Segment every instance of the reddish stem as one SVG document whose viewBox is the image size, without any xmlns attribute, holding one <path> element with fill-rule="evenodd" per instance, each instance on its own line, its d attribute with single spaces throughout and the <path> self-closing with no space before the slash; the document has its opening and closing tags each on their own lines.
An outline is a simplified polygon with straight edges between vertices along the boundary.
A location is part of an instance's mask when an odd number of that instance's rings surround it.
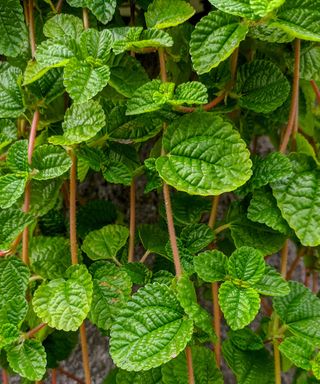
<svg viewBox="0 0 320 384">
<path fill-rule="evenodd" d="M 136 188 L 135 181 L 133 178 L 131 183 L 130 190 L 130 230 L 129 243 L 128 258 L 128 262 L 133 262 L 134 260 L 135 239 L 136 214 Z"/>
<path fill-rule="evenodd" d="M 90 384 L 91 382 L 91 377 L 90 368 L 89 357 L 87 341 L 85 323 L 81 323 L 83 324 L 80 327 L 80 334 L 81 346 L 83 362 L 83 366 L 85 377 L 85 382 L 86 384 Z"/>
<path fill-rule="evenodd" d="M 72 150 L 70 155 L 72 163 L 70 173 L 70 185 L 69 190 L 70 196 L 69 200 L 70 208 L 69 214 L 70 228 L 70 240 L 71 260 L 73 265 L 78 264 L 77 245 L 76 221 L 76 191 L 77 185 L 76 179 L 77 163 L 76 156 Z"/>
<path fill-rule="evenodd" d="M 26 333 L 24 337 L 26 338 L 24 339 L 28 339 L 31 338 L 38 332 L 42 329 L 48 325 L 46 323 L 42 323 L 40 324 Z"/>
<path fill-rule="evenodd" d="M 288 256 L 289 244 L 289 240 L 287 239 L 284 244 L 283 249 L 282 247 L 281 258 L 281 265 L 280 269 L 281 275 L 282 275 L 284 279 L 286 279 L 287 273 L 287 266 Z"/>
<path fill-rule="evenodd" d="M 56 9 L 57 13 L 61 13 L 62 9 L 63 3 L 64 0 L 59 0 L 56 6 Z"/>
<path fill-rule="evenodd" d="M 190 347 L 188 345 L 185 350 L 187 363 L 188 373 L 188 384 L 195 384 L 194 373 L 193 369 L 192 352 Z"/>
<path fill-rule="evenodd" d="M 78 378 L 74 375 L 71 373 L 67 371 L 62 368 L 58 368 L 59 373 L 60 373 L 76 382 L 80 384 L 85 384 L 82 380 Z"/>
<path fill-rule="evenodd" d="M 313 80 L 310 81 L 310 82 L 316 96 L 316 98 L 319 105 L 320 103 L 320 91 L 315 81 Z"/>
<path fill-rule="evenodd" d="M 52 369 L 51 374 L 51 383 L 53 384 L 57 384 L 57 369 Z"/>
<path fill-rule="evenodd" d="M 5 384 L 9 384 L 9 376 L 6 370 L 2 368 L 2 383 Z"/>
</svg>

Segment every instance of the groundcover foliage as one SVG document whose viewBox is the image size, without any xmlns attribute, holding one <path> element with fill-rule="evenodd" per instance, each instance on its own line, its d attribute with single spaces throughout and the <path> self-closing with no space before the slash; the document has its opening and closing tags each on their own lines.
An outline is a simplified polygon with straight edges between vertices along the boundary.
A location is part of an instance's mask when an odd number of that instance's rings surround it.
<svg viewBox="0 0 320 384">
<path fill-rule="evenodd" d="M 287 374 L 291 383 L 315 383 L 320 381 L 320 300 L 318 293 L 320 230 L 320 88 L 320 0 L 209 0 L 199 1 L 173 0 L 0 0 L 0 361 L 3 382 L 8 384 L 10 375 L 20 374 L 23 383 L 45 380 L 47 376 L 56 384 L 57 375 L 67 375 L 68 383 L 82 374 L 59 368 L 80 341 L 81 345 L 85 383 L 92 383 L 85 325 L 89 322 L 110 339 L 107 350 L 116 366 L 105 379 L 104 384 L 193 384 L 225 383 L 231 373 L 221 369 L 223 358 L 239 384 L 281 384 L 281 376 Z M 129 221 L 113 201 L 91 199 L 93 174 L 130 196 Z M 145 193 L 157 197 L 158 222 L 136 224 L 136 182 L 145 182 Z M 78 200 L 76 185 L 86 181 L 89 192 Z"/>
</svg>

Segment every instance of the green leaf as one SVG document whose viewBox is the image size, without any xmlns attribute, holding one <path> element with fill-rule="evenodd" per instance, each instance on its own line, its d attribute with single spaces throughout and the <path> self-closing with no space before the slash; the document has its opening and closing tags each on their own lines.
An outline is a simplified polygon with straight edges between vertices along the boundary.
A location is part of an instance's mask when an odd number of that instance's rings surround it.
<svg viewBox="0 0 320 384">
<path fill-rule="evenodd" d="M 25 111 L 23 96 L 21 90 L 20 84 L 22 76 L 21 70 L 15 67 L 10 66 L 6 63 L 0 63 L 0 97 L 1 101 L 0 108 L 0 118 L 17 118 Z"/>
<path fill-rule="evenodd" d="M 149 251 L 153 253 L 159 254 L 164 256 L 166 255 L 165 246 L 169 239 L 167 231 L 162 228 L 157 224 L 143 224 L 138 227 L 139 236 L 144 248 Z"/>
<path fill-rule="evenodd" d="M 238 348 L 244 351 L 249 350 L 255 351 L 264 348 L 264 344 L 263 341 L 260 336 L 259 336 L 255 333 L 249 328 L 247 328 L 247 327 L 240 330 L 235 331 L 229 330 L 228 335 L 232 343 L 233 344 Z"/>
<path fill-rule="evenodd" d="M 222 252 L 215 250 L 210 251 L 206 251 L 201 253 L 194 258 L 194 267 L 196 272 L 202 280 L 213 283 L 214 282 L 224 280 L 227 274 L 228 258 Z"/>
<path fill-rule="evenodd" d="M 292 157 L 294 171 L 293 175 L 288 175 L 286 178 L 272 184 L 273 193 L 283 216 L 291 228 L 293 228 L 297 236 L 303 245 L 308 246 L 316 246 L 320 244 L 320 229 L 319 225 L 320 211 L 320 200 L 318 191 L 320 187 L 320 171 L 316 170 L 312 159 L 304 155 L 298 155 Z M 303 199 L 301 199 L 301 191 L 303 191 Z"/>
<path fill-rule="evenodd" d="M 20 335 L 20 333 L 18 329 L 15 325 L 9 323 L 5 323 L 0 326 L 0 347 L 1 349 L 13 343 L 19 339 Z"/>
<path fill-rule="evenodd" d="M 21 376 L 33 381 L 36 380 L 41 380 L 44 375 L 46 371 L 46 355 L 45 350 L 40 341 L 32 339 L 26 339 L 23 343 L 16 345 L 10 346 L 6 348 L 7 356 L 8 361 L 13 371 L 17 373 Z"/>
<path fill-rule="evenodd" d="M 250 0 L 250 4 L 251 8 L 255 15 L 262 17 L 266 16 L 269 13 L 280 7 L 285 1 L 286 0 Z"/>
<path fill-rule="evenodd" d="M 122 268 L 128 275 L 130 279 L 133 284 L 144 285 L 150 282 L 153 274 L 152 273 L 144 263 L 138 262 L 130 262 L 123 265 Z"/>
<path fill-rule="evenodd" d="M 320 34 L 318 22 L 320 15 L 320 4 L 319 0 L 287 0 L 279 10 L 275 21 L 270 25 L 278 27 L 289 33 L 297 38 L 315 41 L 320 41 Z"/>
<path fill-rule="evenodd" d="M 165 182 L 179 190 L 192 194 L 205 195 L 218 195 L 235 189 L 244 184 L 251 177 L 251 162 L 249 158 L 249 153 L 244 142 L 237 131 L 233 129 L 232 125 L 217 115 L 209 113 L 197 112 L 184 116 L 174 121 L 165 132 L 163 138 L 163 145 L 167 155 L 157 159 L 156 166 L 161 177 Z"/>
<path fill-rule="evenodd" d="M 53 237 L 35 236 L 32 240 L 30 254 L 30 261 L 32 270 L 37 274 L 47 279 L 54 279 L 62 277 L 67 269 L 71 264 L 70 245 L 68 240 L 62 237 Z"/>
<path fill-rule="evenodd" d="M 82 246 L 82 250 L 87 254 L 89 258 L 93 260 L 106 259 L 111 259 L 115 260 L 118 252 L 122 247 L 126 244 L 129 233 L 127 227 L 121 225 L 111 224 L 98 230 L 90 232 L 85 238 Z"/>
<path fill-rule="evenodd" d="M 94 271 L 93 278 L 93 291 L 91 308 L 88 316 L 91 321 L 101 329 L 108 330 L 111 326 L 115 319 L 119 314 L 125 303 L 129 300 L 131 293 L 132 283 L 126 271 L 118 268 L 114 265 L 110 263 L 103 263 L 100 262 L 93 264 Z M 94 264 L 98 264 L 97 268 Z"/>
<path fill-rule="evenodd" d="M 175 91 L 174 98 L 168 102 L 173 105 L 188 104 L 206 104 L 208 101 L 208 96 L 206 87 L 202 83 L 195 81 L 188 82 L 178 85 Z"/>
<path fill-rule="evenodd" d="M 91 276 L 84 265 L 76 265 L 70 267 L 66 272 L 67 279 L 60 278 L 51 281 L 38 287 L 34 294 L 33 300 L 32 300 L 34 311 L 40 319 L 51 327 L 59 330 L 74 331 L 78 329 L 86 317 L 90 309 L 92 293 L 92 283 Z"/>
<path fill-rule="evenodd" d="M 81 50 L 84 57 L 87 58 L 89 57 L 95 61 L 101 60 L 103 63 L 107 60 L 111 51 L 112 46 L 113 42 L 113 37 L 111 32 L 107 29 L 100 31 L 95 30 L 97 29 L 87 29 L 81 34 L 80 43 Z"/>
<path fill-rule="evenodd" d="M 257 222 L 264 224 L 273 229 L 282 233 L 287 234 L 291 231 L 287 223 L 282 217 L 281 212 L 277 205 L 276 201 L 269 189 L 263 189 L 255 190 L 248 209 L 248 213 L 247 217 L 252 221 Z"/>
<path fill-rule="evenodd" d="M 2 258 L 0 261 L 0 288 L 1 304 L 14 298 L 18 296 L 24 296 L 28 285 L 30 274 L 28 267 L 19 259 L 15 257 L 10 257 L 5 259 Z"/>
<path fill-rule="evenodd" d="M 111 20 L 114 14 L 116 8 L 117 2 L 116 0 L 86 0 L 86 5 L 101 23 L 106 24 Z"/>
<path fill-rule="evenodd" d="M 258 351 L 243 351 L 235 347 L 229 339 L 223 343 L 222 347 L 223 355 L 227 363 L 234 373 L 237 379 L 237 384 L 248 384 L 252 383 L 267 384 L 274 384 L 274 368 L 273 361 L 265 348 Z"/>
<path fill-rule="evenodd" d="M 273 306 L 283 323 L 286 324 L 289 329 L 293 334 L 310 340 L 313 344 L 320 345 L 320 299 L 316 296 L 307 288 L 303 285 L 297 282 L 289 281 L 290 294 L 280 297 L 275 297 L 273 300 Z"/>
<path fill-rule="evenodd" d="M 10 146 L 10 147 L 7 154 L 7 164 L 11 171 L 15 173 L 25 172 L 29 172 L 30 171 L 30 167 L 28 161 L 28 140 L 19 140 Z"/>
<path fill-rule="evenodd" d="M 220 307 L 229 326 L 234 330 L 240 329 L 251 323 L 257 314 L 259 310 L 260 306 L 260 299 L 258 293 L 252 288 L 242 288 L 235 285 L 232 282 L 228 281 L 223 283 L 219 289 L 219 301 Z"/>
<path fill-rule="evenodd" d="M 19 0 L 8 0 L 0 3 L 0 53 L 6 56 L 17 57 L 21 52 L 25 52 L 28 45 L 28 36 L 27 31 L 24 20 L 23 9 L 21 5 Z"/>
<path fill-rule="evenodd" d="M 269 24 L 257 24 L 250 28 L 249 32 L 249 36 L 259 40 L 268 42 L 273 43 L 286 43 L 290 42 L 295 39 L 294 38 L 293 36 L 287 33 L 281 29 L 273 26 L 271 28 Z"/>
<path fill-rule="evenodd" d="M 13 141 L 17 139 L 17 129 L 15 124 L 13 121 L 6 119 L 0 119 L 0 150 L 8 145 Z"/>
<path fill-rule="evenodd" d="M 38 72 L 40 67 L 41 69 L 40 74 L 46 66 L 49 69 L 55 67 L 61 67 L 66 65 L 72 57 L 73 57 L 77 54 L 78 50 L 77 44 L 74 40 L 65 36 L 57 40 L 49 39 L 42 42 L 37 48 L 35 56 L 37 61 L 39 65 Z"/>
<path fill-rule="evenodd" d="M 86 102 L 92 98 L 106 86 L 110 77 L 110 70 L 107 65 L 103 65 L 94 67 L 91 64 L 84 60 L 80 61 L 73 57 L 67 64 L 64 71 L 64 84 L 68 92 L 75 103 L 82 103 Z"/>
<path fill-rule="evenodd" d="M 177 355 L 184 350 L 188 342 L 191 338 L 193 330 L 193 324 L 192 320 L 186 318 L 182 310 L 174 293 L 170 288 L 162 284 L 154 283 L 147 285 L 139 290 L 126 305 L 116 319 L 111 329 L 110 353 L 115 364 L 122 369 L 130 370 L 147 370 L 161 365 L 172 359 L 172 356 Z"/>
<path fill-rule="evenodd" d="M 213 11 L 206 16 L 202 18 L 195 28 L 191 36 L 190 47 L 190 52 L 195 70 L 199 74 L 207 73 L 213 68 L 217 67 L 221 62 L 228 58 L 244 39 L 248 31 L 248 26 L 245 24 L 240 22 L 239 19 L 226 13 Z"/>
<path fill-rule="evenodd" d="M 264 60 L 255 60 L 252 62 L 241 66 L 237 74 L 236 92 L 240 95 L 239 104 L 241 107 L 249 109 L 259 113 L 270 113 L 282 105 L 289 96 L 290 88 L 289 82 L 278 67 L 270 61 Z"/>
<path fill-rule="evenodd" d="M 263 295 L 272 296 L 284 296 L 288 294 L 290 290 L 288 283 L 275 269 L 268 265 L 266 265 L 264 274 L 260 280 L 255 284 L 254 284 L 253 288 Z"/>
<path fill-rule="evenodd" d="M 50 143 L 58 145 L 70 145 L 77 144 L 92 138 L 105 126 L 105 115 L 101 106 L 97 101 L 89 101 L 81 104 L 73 104 L 66 112 L 64 121 L 62 125 L 64 132 L 63 136 L 51 136 L 48 140 Z"/>
<path fill-rule="evenodd" d="M 318 162 L 317 156 L 313 147 L 307 139 L 302 134 L 298 133 L 296 135 L 296 150 L 299 154 L 300 153 L 307 155 L 311 157 L 316 161 L 314 162 Z"/>
<path fill-rule="evenodd" d="M 45 180 L 52 179 L 58 177 L 62 175 L 70 169 L 71 165 L 71 160 L 65 150 L 59 147 L 51 145 L 44 145 L 37 147 L 34 151 L 32 159 L 33 179 L 40 180 Z"/>
<path fill-rule="evenodd" d="M 245 282 L 251 285 L 258 282 L 262 277 L 264 273 L 265 269 L 265 264 L 263 256 L 261 252 L 251 247 L 241 247 L 234 251 L 228 261 L 228 271 L 232 279 L 238 279 L 242 282 Z"/>
<path fill-rule="evenodd" d="M 12 241 L 15 240 L 18 235 L 23 231 L 25 227 L 32 223 L 34 219 L 32 216 L 23 212 L 19 209 L 10 208 L 5 210 L 0 210 L 0 249 L 8 249 Z"/>
<path fill-rule="evenodd" d="M 49 19 L 45 24 L 43 28 L 43 32 L 46 37 L 57 40 L 62 39 L 66 37 L 73 39 L 77 39 L 83 30 L 83 25 L 81 19 L 72 15 L 68 14 L 58 14 Z"/>
<path fill-rule="evenodd" d="M 279 345 L 279 349 L 283 355 L 284 355 L 298 367 L 302 368 L 306 370 L 311 370 L 311 365 L 310 361 L 314 353 L 314 346 L 306 339 L 299 337 L 294 336 L 292 337 L 288 337 Z"/>
<path fill-rule="evenodd" d="M 127 104 L 127 115 L 132 115 L 155 111 L 161 109 L 162 106 L 173 98 L 174 83 L 163 83 L 159 80 L 153 80 L 143 85 L 135 91 L 132 97 Z"/>
<path fill-rule="evenodd" d="M 178 0 L 174 2 L 167 0 L 154 0 L 149 6 L 147 11 L 145 14 L 146 23 L 148 28 L 154 28 L 163 29 L 171 27 L 176 26 L 184 22 L 194 15 L 195 10 L 190 4 L 183 0 Z"/>
<path fill-rule="evenodd" d="M 163 384 L 161 370 L 160 368 L 157 368 L 146 371 L 138 372 L 130 372 L 122 370 L 119 370 L 116 377 L 116 384 Z"/>
<path fill-rule="evenodd" d="M 47 356 L 47 368 L 59 368 L 60 362 L 67 359 L 75 348 L 78 343 L 78 332 L 73 332 L 55 331 L 49 334 L 44 341 L 43 344 L 45 348 Z"/>
<path fill-rule="evenodd" d="M 221 373 L 216 366 L 215 358 L 213 352 L 208 348 L 200 346 L 193 346 L 191 349 L 195 384 L 223 384 L 223 378 Z M 184 384 L 188 382 L 188 370 L 185 352 L 181 352 L 178 357 L 173 359 L 162 367 L 163 384 Z"/>
<path fill-rule="evenodd" d="M 25 292 L 22 294 L 15 294 L 15 297 L 9 300 L 2 302 L 0 306 L 0 320 L 2 325 L 8 323 L 15 326 L 19 329 L 21 326 L 23 321 L 24 321 L 28 311 L 28 304 L 25 298 L 26 295 Z"/>
<path fill-rule="evenodd" d="M 209 0 L 210 3 L 220 10 L 226 13 L 228 13 L 237 16 L 248 18 L 254 18 L 253 12 L 250 4 L 251 0 L 227 0 L 229 1 L 221 0 Z"/>
<path fill-rule="evenodd" d="M 311 361 L 311 366 L 313 374 L 315 377 L 315 378 L 319 380 L 320 376 L 320 353 L 318 353 L 315 358 Z"/>
<path fill-rule="evenodd" d="M 200 251 L 207 246 L 213 242 L 214 238 L 214 234 L 212 229 L 208 225 L 199 223 L 201 224 L 192 224 L 187 226 L 181 231 L 180 238 L 186 248 L 188 248 L 192 253 L 196 253 Z"/>
<path fill-rule="evenodd" d="M 11 174 L 7 174 L 7 175 L 0 177 L 0 207 L 4 209 L 11 207 L 19 198 L 24 192 L 27 180 L 27 176 L 17 175 Z"/>
</svg>

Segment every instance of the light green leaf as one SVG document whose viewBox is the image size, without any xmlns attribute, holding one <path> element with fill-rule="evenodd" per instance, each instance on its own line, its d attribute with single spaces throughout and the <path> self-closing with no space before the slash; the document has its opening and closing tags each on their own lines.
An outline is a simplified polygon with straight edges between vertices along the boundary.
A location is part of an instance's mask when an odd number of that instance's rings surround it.
<svg viewBox="0 0 320 384">
<path fill-rule="evenodd" d="M 66 37 L 73 39 L 77 39 L 83 30 L 83 25 L 81 19 L 72 15 L 68 14 L 58 14 L 49 19 L 45 24 L 43 28 L 43 32 L 46 37 L 57 40 L 63 39 Z"/>
<path fill-rule="evenodd" d="M 159 254 L 164 256 L 166 255 L 165 246 L 169 239 L 167 231 L 165 230 L 157 224 L 143 224 L 138 227 L 139 236 L 144 248 L 149 251 L 153 253 Z"/>
<path fill-rule="evenodd" d="M 264 224 L 273 229 L 282 233 L 287 234 L 291 231 L 287 223 L 282 217 L 281 212 L 277 205 L 277 203 L 270 190 L 265 188 L 263 189 L 255 190 L 248 209 L 248 217 L 251 221 L 258 222 Z"/>
<path fill-rule="evenodd" d="M 46 370 L 46 355 L 45 350 L 40 341 L 32 339 L 27 339 L 22 343 L 17 345 L 13 345 L 6 348 L 8 362 L 13 371 L 17 373 L 21 376 L 33 381 L 36 380 L 41 380 L 45 374 Z"/>
<path fill-rule="evenodd" d="M 258 293 L 254 289 L 250 288 L 242 288 L 235 285 L 232 282 L 228 281 L 223 283 L 219 289 L 219 301 L 220 307 L 229 326 L 234 330 L 240 329 L 251 323 L 257 314 L 259 310 L 260 306 L 260 299 Z"/>
<path fill-rule="evenodd" d="M 28 285 L 30 274 L 28 267 L 19 259 L 15 257 L 11 257 L 4 259 L 2 258 L 0 261 L 0 299 L 2 304 L 18 296 L 24 296 Z"/>
<path fill-rule="evenodd" d="M 109 330 L 114 321 L 114 320 L 119 314 L 125 303 L 129 300 L 131 293 L 132 283 L 128 275 L 125 270 L 121 269 L 110 263 L 105 263 L 100 262 L 93 264 L 94 271 L 93 276 L 93 292 L 91 308 L 88 316 L 92 323 L 101 329 Z"/>
<path fill-rule="evenodd" d="M 279 349 L 283 355 L 284 355 L 298 367 L 302 368 L 306 370 L 311 370 L 311 365 L 310 361 L 314 353 L 314 346 L 306 339 L 301 337 L 293 336 L 291 337 L 286 337 L 284 341 L 279 345 Z"/>
<path fill-rule="evenodd" d="M 270 113 L 282 105 L 289 96 L 290 88 L 289 82 L 278 67 L 270 61 L 264 60 L 255 60 L 252 62 L 241 66 L 237 74 L 236 92 L 240 95 L 239 104 L 241 107 L 249 109 L 259 113 Z"/>
<path fill-rule="evenodd" d="M 67 2 L 70 6 L 75 7 L 86 7 L 87 5 L 87 0 L 67 0 Z"/>
<path fill-rule="evenodd" d="M 86 5 L 101 23 L 106 24 L 111 20 L 114 14 L 116 8 L 117 2 L 116 0 L 86 0 Z"/>
<path fill-rule="evenodd" d="M 15 294 L 15 297 L 9 300 L 3 301 L 0 306 L 0 318 L 1 324 L 8 323 L 15 326 L 19 329 L 21 326 L 23 321 L 24 321 L 28 311 L 28 303 L 25 298 L 26 294 L 25 292 L 22 294 Z"/>
<path fill-rule="evenodd" d="M 250 0 L 250 4 L 251 8 L 255 15 L 262 17 L 266 16 L 269 13 L 280 7 L 285 1 L 286 0 Z"/>
<path fill-rule="evenodd" d="M 234 331 L 230 330 L 228 333 L 229 338 L 234 345 L 238 348 L 244 351 L 250 350 L 255 351 L 264 348 L 264 344 L 263 341 L 260 336 L 250 329 L 250 328 L 247 327 L 240 330 Z"/>
<path fill-rule="evenodd" d="M 216 366 L 215 358 L 213 352 L 208 348 L 200 346 L 193 346 L 191 349 L 195 384 L 223 384 L 223 378 L 221 373 Z M 173 359 L 161 368 L 163 384 L 184 384 L 188 383 L 188 370 L 185 352 L 181 352 L 178 357 Z"/>
<path fill-rule="evenodd" d="M 265 264 L 263 256 L 261 252 L 251 247 L 241 247 L 234 251 L 228 261 L 228 271 L 232 279 L 238 279 L 242 282 L 245 282 L 251 285 L 258 282 L 262 277 L 264 273 L 265 269 Z"/>
<path fill-rule="evenodd" d="M 81 51 L 85 58 L 89 57 L 95 60 L 95 61 L 100 60 L 104 63 L 107 60 L 111 50 L 113 42 L 113 37 L 111 32 L 107 29 L 100 31 L 95 30 L 97 29 L 87 29 L 81 34 L 80 43 Z"/>
<path fill-rule="evenodd" d="M 113 384 L 163 384 L 161 370 L 160 368 L 156 368 L 147 371 L 135 372 L 130 372 L 122 370 L 119 370 L 116 376 L 116 382 Z M 102 383 L 105 384 L 110 384 L 109 381 Z"/>
<path fill-rule="evenodd" d="M 103 65 L 94 67 L 86 61 L 80 61 L 74 57 L 67 64 L 64 71 L 64 84 L 68 92 L 75 103 L 84 103 L 92 98 L 106 86 L 110 77 L 110 70 L 107 65 Z"/>
<path fill-rule="evenodd" d="M 191 36 L 190 47 L 190 52 L 195 70 L 200 74 L 207 73 L 213 68 L 217 67 L 221 62 L 228 58 L 244 39 L 248 31 L 248 26 L 240 22 L 238 18 L 219 11 L 214 11 L 202 18 L 195 28 Z"/>
<path fill-rule="evenodd" d="M 254 38 L 257 39 L 271 43 L 286 43 L 290 42 L 295 39 L 294 38 L 293 36 L 287 33 L 283 30 L 279 28 L 272 26 L 268 24 L 258 24 L 251 27 L 249 32 L 249 36 Z"/>
<path fill-rule="evenodd" d="M 60 145 L 70 145 L 77 144 L 92 138 L 105 126 L 105 115 L 101 106 L 98 102 L 92 100 L 85 103 L 79 104 L 73 104 L 66 112 L 64 121 L 62 125 L 64 132 L 63 136 L 52 136 L 47 140 L 53 144 Z"/>
<path fill-rule="evenodd" d="M 25 51 L 28 46 L 28 36 L 27 31 L 24 20 L 23 9 L 21 5 L 19 0 L 8 0 L 0 2 L 0 53 L 6 56 L 17 57 L 20 53 Z"/>
<path fill-rule="evenodd" d="M 320 353 L 318 353 L 315 358 L 311 361 L 311 366 L 313 374 L 319 381 L 320 377 Z"/>
<path fill-rule="evenodd" d="M 261 294 L 269 296 L 284 296 L 288 294 L 290 290 L 288 283 L 275 269 L 268 265 L 266 265 L 264 274 L 260 280 L 252 287 Z"/>
<path fill-rule="evenodd" d="M 37 48 L 35 56 L 40 68 L 50 67 L 49 68 L 65 66 L 69 61 L 69 60 L 77 54 L 78 48 L 76 43 L 74 40 L 67 37 L 63 37 L 58 40 L 54 40 L 50 39 L 43 41 Z"/>
<path fill-rule="evenodd" d="M 122 247 L 126 244 L 129 233 L 127 227 L 121 225 L 111 224 L 98 230 L 90 232 L 85 238 L 82 246 L 82 250 L 87 254 L 89 258 L 93 260 L 106 259 L 111 259 L 115 260 L 118 252 Z"/>
<path fill-rule="evenodd" d="M 248 18 L 255 18 L 254 14 L 253 16 L 253 11 L 250 4 L 251 0 L 227 0 L 229 1 L 221 0 L 209 0 L 210 3 L 220 10 L 226 13 L 228 13 L 237 16 Z"/>
<path fill-rule="evenodd" d="M 32 270 L 37 274 L 49 280 L 62 277 L 67 269 L 71 264 L 70 245 L 68 240 L 63 237 L 55 237 L 35 236 L 32 240 L 30 252 L 30 261 Z"/>
<path fill-rule="evenodd" d="M 27 180 L 27 176 L 10 174 L 0 177 L 0 207 L 4 209 L 11 207 L 19 198 L 24 192 Z"/>
<path fill-rule="evenodd" d="M 134 93 L 132 97 L 127 104 L 127 115 L 132 115 L 155 111 L 161 109 L 162 106 L 173 98 L 174 83 L 163 83 L 159 80 L 153 80 L 145 84 L 138 88 Z"/>
<path fill-rule="evenodd" d="M 289 281 L 290 294 L 280 297 L 275 297 L 273 300 L 273 306 L 283 323 L 287 325 L 289 329 L 293 334 L 310 340 L 314 345 L 320 345 L 320 299 L 316 296 L 307 288 L 303 285 L 297 282 Z"/>
<path fill-rule="evenodd" d="M 232 125 L 217 115 L 209 113 L 197 112 L 184 116 L 174 121 L 165 132 L 163 138 L 163 145 L 167 155 L 157 159 L 156 167 L 161 177 L 165 182 L 179 190 L 192 194 L 205 195 L 216 195 L 233 190 L 244 184 L 251 177 L 251 162 L 249 158 L 249 153 L 244 142 L 237 131 L 233 129 Z"/>
<path fill-rule="evenodd" d="M 154 283 L 147 285 L 139 290 L 126 305 L 116 319 L 111 329 L 110 352 L 112 359 L 117 366 L 128 371 L 135 370 L 147 370 L 161 365 L 167 362 L 184 350 L 192 335 L 193 329 L 193 324 L 192 320 L 186 318 L 172 289 L 162 284 Z"/>
<path fill-rule="evenodd" d="M 16 126 L 14 122 L 8 119 L 0 119 L 0 150 L 8 145 L 13 141 L 17 139 L 17 130 Z"/>
<path fill-rule="evenodd" d="M 311 157 L 316 161 L 314 162 L 318 162 L 317 156 L 315 152 L 315 150 L 308 140 L 301 134 L 297 132 L 296 137 L 296 150 L 299 154 L 300 153 L 307 155 Z"/>
<path fill-rule="evenodd" d="M 36 148 L 33 154 L 32 163 L 33 173 L 32 178 L 38 180 L 45 180 L 52 179 L 58 177 L 62 175 L 70 169 L 71 165 L 71 160 L 65 150 L 59 147 L 51 145 L 43 145 Z"/>
<path fill-rule="evenodd" d="M 90 309 L 92 293 L 92 283 L 91 276 L 84 265 L 76 265 L 69 268 L 66 272 L 67 279 L 60 278 L 51 281 L 38 287 L 34 294 L 33 300 L 32 300 L 34 311 L 40 319 L 51 327 L 59 330 L 72 331 L 76 331 L 80 326 L 86 317 Z"/>
<path fill-rule="evenodd" d="M 22 77 L 21 70 L 15 67 L 12 67 L 7 64 L 2 62 L 0 65 L 0 101 L 1 99 L 0 108 L 0 118 L 16 118 L 20 116 L 23 112 L 25 108 L 24 105 L 23 95 L 22 94 L 20 84 Z"/>
<path fill-rule="evenodd" d="M 149 6 L 147 11 L 145 14 L 146 23 L 148 28 L 152 28 L 163 29 L 171 27 L 176 26 L 184 22 L 194 15 L 195 10 L 190 4 L 183 0 L 178 0 L 173 2 L 170 0 L 154 0 Z"/>
<path fill-rule="evenodd" d="M 186 248 L 188 248 L 192 253 L 196 253 L 200 251 L 213 242 L 214 238 L 214 234 L 212 229 L 208 225 L 199 223 L 201 224 L 192 224 L 187 226 L 181 231 L 180 238 Z"/>
<path fill-rule="evenodd" d="M 19 209 L 10 208 L 5 210 L 0 210 L 0 245 L 1 249 L 8 249 L 12 241 L 15 240 L 18 235 L 23 231 L 25 227 L 32 223 L 34 219 L 32 216 L 23 212 Z"/>
<path fill-rule="evenodd" d="M 314 79 L 319 76 L 320 68 L 320 47 L 313 43 L 306 45 L 302 45 L 300 60 L 300 78 L 309 81 Z M 289 63 L 290 67 L 293 71 L 294 65 L 294 61 L 290 59 Z"/>
<path fill-rule="evenodd" d="M 272 184 L 273 193 L 283 216 L 291 228 L 293 228 L 297 236 L 303 245 L 308 246 L 316 246 L 320 244 L 320 197 L 319 193 L 320 187 L 320 171 L 316 170 L 312 159 L 303 155 L 292 157 L 294 173 L 279 181 Z M 303 199 L 301 199 L 301 191 L 303 191 Z"/>
<path fill-rule="evenodd" d="M 13 343 L 19 339 L 20 335 L 20 333 L 18 329 L 15 325 L 9 323 L 5 323 L 0 326 L 0 349 L 1 349 Z"/>
<path fill-rule="evenodd" d="M 276 20 L 270 25 L 278 27 L 289 33 L 297 38 L 315 41 L 320 41 L 319 19 L 320 17 L 320 0 L 287 0 L 277 13 Z"/>
<path fill-rule="evenodd" d="M 206 87 L 201 83 L 196 81 L 192 81 L 178 85 L 175 91 L 174 98 L 168 102 L 173 105 L 186 104 L 206 104 L 208 101 L 208 95 Z"/>
<path fill-rule="evenodd" d="M 196 272 L 202 280 L 213 283 L 214 282 L 224 280 L 227 274 L 227 270 L 228 258 L 222 252 L 215 250 L 210 251 L 206 251 L 201 253 L 194 258 L 194 267 Z"/>
<path fill-rule="evenodd" d="M 23 172 L 28 172 L 30 171 L 30 167 L 28 161 L 28 140 L 19 140 L 10 146 L 10 147 L 7 154 L 7 164 L 12 172 L 17 173 Z"/>
</svg>

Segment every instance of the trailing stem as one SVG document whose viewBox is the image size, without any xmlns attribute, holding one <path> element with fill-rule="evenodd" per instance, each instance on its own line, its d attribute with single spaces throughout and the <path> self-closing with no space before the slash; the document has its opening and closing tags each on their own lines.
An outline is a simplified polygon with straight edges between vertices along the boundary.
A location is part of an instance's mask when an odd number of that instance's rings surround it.
<svg viewBox="0 0 320 384">
<path fill-rule="evenodd" d="M 53 384 L 57 384 L 57 369 L 52 369 L 51 376 L 51 383 Z"/>
<path fill-rule="evenodd" d="M 5 384 L 9 384 L 9 376 L 6 370 L 2 368 L 2 383 Z"/>
<path fill-rule="evenodd" d="M 78 383 L 79 384 L 85 384 L 82 380 L 78 378 L 74 375 L 71 373 L 67 371 L 62 368 L 57 368 L 58 372 L 74 381 Z"/>
<path fill-rule="evenodd" d="M 24 336 L 25 339 L 27 339 L 31 338 L 38 332 L 42 329 L 48 325 L 46 323 L 42 323 L 40 324 L 26 333 Z"/>
<path fill-rule="evenodd" d="M 297 118 L 298 112 L 298 106 L 299 88 L 300 66 L 300 57 L 301 43 L 299 39 L 296 39 L 294 46 L 295 55 L 294 74 L 293 81 L 292 96 L 290 110 L 289 119 L 287 127 L 280 146 L 280 152 L 285 153 L 290 137 L 294 128 L 295 122 Z"/>
<path fill-rule="evenodd" d="M 180 260 L 179 251 L 177 244 L 177 240 L 175 231 L 173 215 L 169 186 L 165 182 L 163 185 L 163 193 L 166 213 L 168 229 L 170 242 L 172 250 L 175 269 L 177 279 L 182 276 L 182 268 Z M 188 384 L 194 384 L 194 377 L 192 359 L 192 353 L 190 347 L 187 346 L 185 350 L 187 362 L 188 372 Z M 159 51 L 160 74 L 162 82 L 166 82 L 167 80 L 166 64 L 165 59 L 165 54 L 163 49 L 159 47 Z M 164 122 L 163 127 L 163 131 L 168 127 Z M 164 154 L 164 148 L 162 147 L 161 153 Z"/>
</svg>

